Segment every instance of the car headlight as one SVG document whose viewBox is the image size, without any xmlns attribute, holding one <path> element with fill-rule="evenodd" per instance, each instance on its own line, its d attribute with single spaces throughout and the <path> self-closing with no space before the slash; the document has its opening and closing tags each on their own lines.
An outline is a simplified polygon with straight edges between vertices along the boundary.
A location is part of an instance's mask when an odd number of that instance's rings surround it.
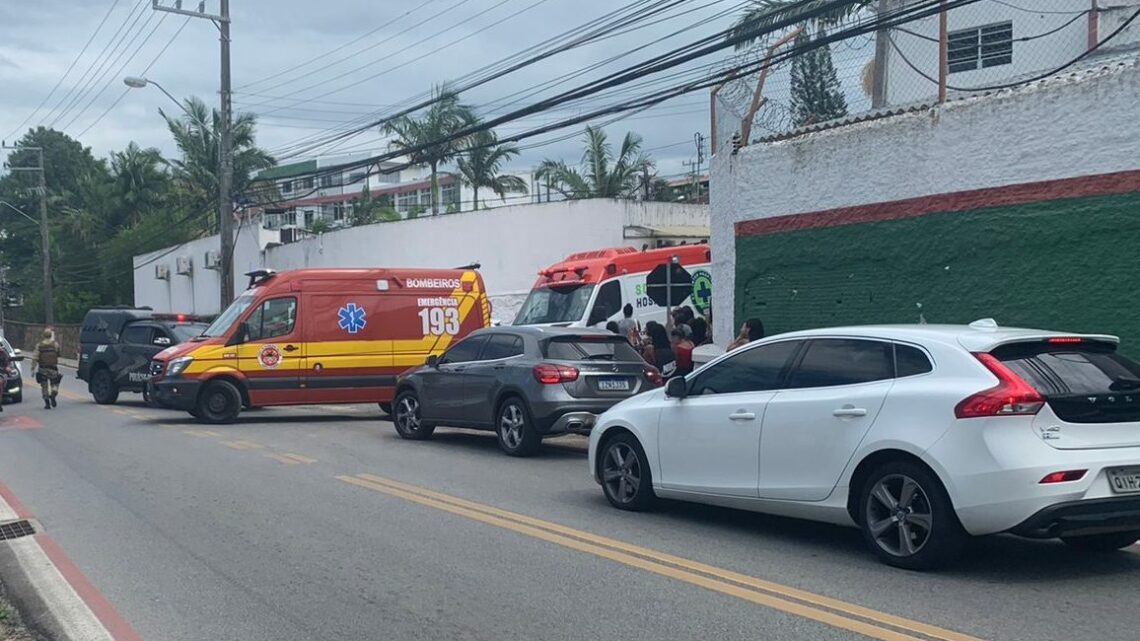
<svg viewBox="0 0 1140 641">
<path fill-rule="evenodd" d="M 182 373 L 193 361 L 193 357 L 188 356 L 184 356 L 175 359 L 170 362 L 167 369 L 167 376 L 176 376 Z"/>
</svg>

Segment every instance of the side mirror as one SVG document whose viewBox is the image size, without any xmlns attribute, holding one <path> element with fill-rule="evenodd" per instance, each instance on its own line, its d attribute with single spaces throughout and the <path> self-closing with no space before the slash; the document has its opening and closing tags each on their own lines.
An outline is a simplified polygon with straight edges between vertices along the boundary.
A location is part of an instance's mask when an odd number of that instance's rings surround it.
<svg viewBox="0 0 1140 641">
<path fill-rule="evenodd" d="M 25 356 L 19 353 L 19 350 L 16 350 L 15 355 L 10 359 L 13 361 L 21 362 L 25 360 L 26 358 Z"/>
<path fill-rule="evenodd" d="M 20 356 L 22 354 L 22 350 L 18 348 L 14 348 L 12 353 L 16 356 Z"/>
<path fill-rule="evenodd" d="M 439 366 L 439 360 L 440 360 L 438 355 L 431 355 L 427 357 L 425 364 L 429 367 L 436 368 Z"/>
<path fill-rule="evenodd" d="M 688 388 L 687 381 L 682 377 L 668 379 L 665 389 L 665 395 L 670 398 L 684 399 L 688 394 Z"/>
<path fill-rule="evenodd" d="M 245 343 L 248 339 L 249 333 L 249 327 L 246 322 L 242 322 L 237 330 L 225 345 L 230 346 L 237 345 Z"/>
</svg>

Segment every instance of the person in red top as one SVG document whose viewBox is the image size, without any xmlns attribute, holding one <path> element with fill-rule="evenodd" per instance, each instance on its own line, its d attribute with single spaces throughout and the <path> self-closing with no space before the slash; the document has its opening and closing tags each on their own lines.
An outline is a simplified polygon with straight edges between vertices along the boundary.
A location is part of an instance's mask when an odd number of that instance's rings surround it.
<svg viewBox="0 0 1140 641">
<path fill-rule="evenodd" d="M 692 372 L 693 368 L 692 352 L 695 346 L 691 340 L 687 337 L 683 327 L 675 327 L 671 333 L 671 347 L 677 364 L 674 376 L 683 376 Z"/>
</svg>

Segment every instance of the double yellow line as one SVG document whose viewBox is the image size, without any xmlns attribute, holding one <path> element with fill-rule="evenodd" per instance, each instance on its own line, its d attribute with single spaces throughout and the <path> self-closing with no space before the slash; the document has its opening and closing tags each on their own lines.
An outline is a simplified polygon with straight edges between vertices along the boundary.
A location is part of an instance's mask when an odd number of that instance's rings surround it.
<svg viewBox="0 0 1140 641">
<path fill-rule="evenodd" d="M 546 521 L 369 474 L 351 476 L 338 476 L 337 480 L 542 540 L 747 601 L 883 641 L 983 641 L 975 637 L 904 618 L 746 575 Z"/>
</svg>

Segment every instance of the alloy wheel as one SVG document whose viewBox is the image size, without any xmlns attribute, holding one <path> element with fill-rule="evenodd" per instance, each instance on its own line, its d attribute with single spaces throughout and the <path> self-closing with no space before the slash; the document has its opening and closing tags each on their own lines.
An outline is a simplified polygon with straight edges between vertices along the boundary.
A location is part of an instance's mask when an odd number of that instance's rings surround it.
<svg viewBox="0 0 1140 641">
<path fill-rule="evenodd" d="M 413 396 L 404 396 L 399 402 L 396 408 L 395 420 L 400 431 L 406 434 L 413 434 L 419 430 L 421 424 L 419 416 L 419 404 L 417 399 Z"/>
<path fill-rule="evenodd" d="M 525 419 L 522 409 L 517 405 L 512 403 L 503 408 L 500 418 L 500 424 L 499 428 L 504 443 L 509 449 L 514 450 L 520 447 L 524 438 Z"/>
<path fill-rule="evenodd" d="M 900 473 L 881 477 L 872 488 L 867 500 L 864 517 L 871 535 L 882 550 L 895 557 L 910 557 L 921 551 L 931 536 L 933 525 L 933 514 L 929 498 L 920 484 L 910 477 Z"/>
<path fill-rule="evenodd" d="M 628 443 L 618 442 L 608 448 L 603 464 L 602 477 L 607 490 L 614 499 L 623 504 L 627 504 L 634 500 L 640 487 L 642 475 L 638 455 Z"/>
</svg>

